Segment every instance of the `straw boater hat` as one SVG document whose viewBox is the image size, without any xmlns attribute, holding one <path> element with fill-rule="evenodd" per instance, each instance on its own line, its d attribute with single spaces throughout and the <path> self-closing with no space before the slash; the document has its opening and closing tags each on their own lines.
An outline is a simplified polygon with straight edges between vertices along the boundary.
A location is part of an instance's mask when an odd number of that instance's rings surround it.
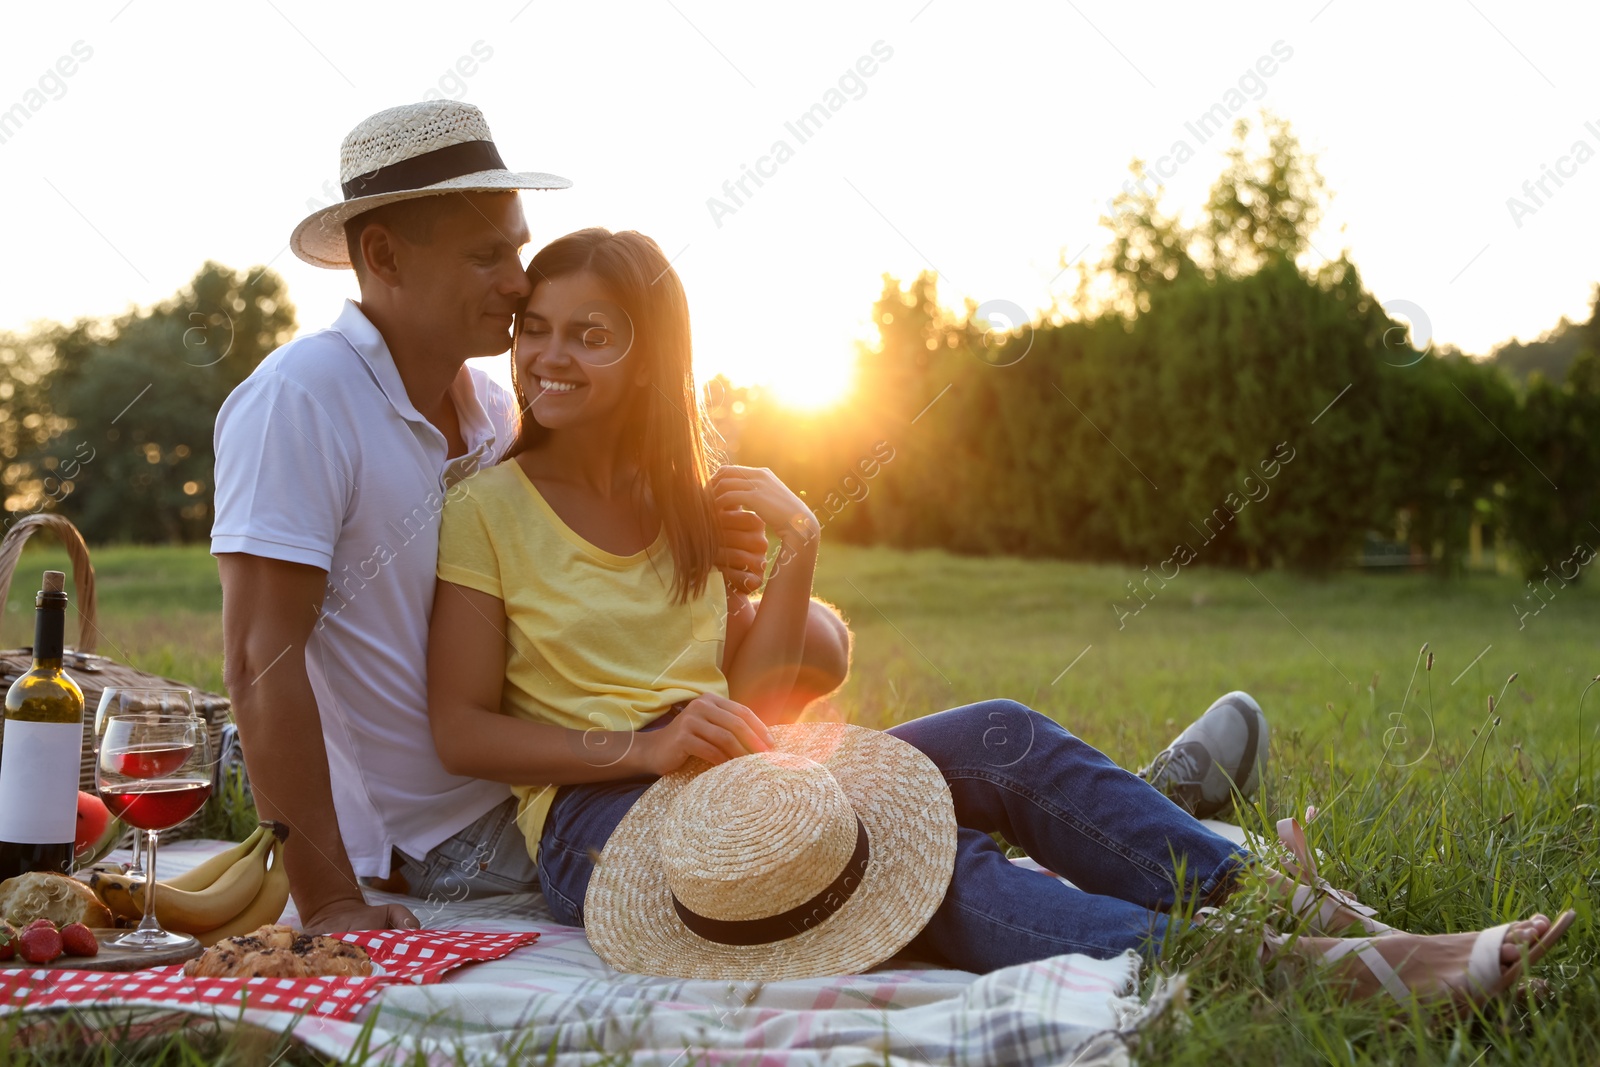
<svg viewBox="0 0 1600 1067">
<path fill-rule="evenodd" d="M 363 120 L 345 137 L 340 150 L 340 180 L 345 200 L 314 212 L 296 227 L 289 242 L 296 256 L 314 265 L 334 269 L 350 267 L 343 223 L 362 213 L 401 200 L 453 192 L 568 188 L 571 180 L 548 173 L 507 171 L 480 110 L 472 105 L 448 99 L 393 107 Z"/>
<path fill-rule="evenodd" d="M 902 949 L 923 929 L 945 896 L 954 868 L 958 830 L 950 790 L 936 764 L 914 746 L 888 733 L 839 723 L 773 726 L 774 748 L 711 765 L 697 757 L 652 784 L 630 808 L 605 844 L 585 896 L 585 928 L 595 953 L 619 971 L 686 978 L 769 981 L 864 972 Z"/>
</svg>

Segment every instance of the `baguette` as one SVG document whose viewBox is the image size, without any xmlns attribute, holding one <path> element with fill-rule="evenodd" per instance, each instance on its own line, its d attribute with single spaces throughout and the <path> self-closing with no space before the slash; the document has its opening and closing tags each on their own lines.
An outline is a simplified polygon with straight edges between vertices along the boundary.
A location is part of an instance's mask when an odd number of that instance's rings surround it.
<svg viewBox="0 0 1600 1067">
<path fill-rule="evenodd" d="M 112 914 L 85 883 L 61 873 L 36 871 L 26 873 L 0 882 L 0 918 L 19 928 L 37 919 L 48 918 L 59 927 L 79 922 L 90 928 L 108 928 L 114 925 Z"/>
</svg>

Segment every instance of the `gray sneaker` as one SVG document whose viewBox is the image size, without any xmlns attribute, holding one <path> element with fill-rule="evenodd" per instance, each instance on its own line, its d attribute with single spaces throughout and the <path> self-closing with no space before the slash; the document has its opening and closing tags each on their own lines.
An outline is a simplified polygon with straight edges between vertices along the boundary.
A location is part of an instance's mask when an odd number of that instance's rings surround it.
<svg viewBox="0 0 1600 1067">
<path fill-rule="evenodd" d="M 1196 818 L 1213 818 L 1230 810 L 1236 793 L 1246 800 L 1254 794 L 1266 772 L 1269 738 L 1267 720 L 1255 700 L 1243 691 L 1233 691 L 1220 698 L 1138 774 Z"/>
</svg>

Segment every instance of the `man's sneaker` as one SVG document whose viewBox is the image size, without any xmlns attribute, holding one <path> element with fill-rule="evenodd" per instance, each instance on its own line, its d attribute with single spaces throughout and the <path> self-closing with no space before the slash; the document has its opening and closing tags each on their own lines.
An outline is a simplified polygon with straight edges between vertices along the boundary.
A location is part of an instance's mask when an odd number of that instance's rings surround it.
<svg viewBox="0 0 1600 1067">
<path fill-rule="evenodd" d="M 1222 696 L 1138 774 L 1196 818 L 1211 818 L 1230 810 L 1236 792 L 1247 799 L 1254 794 L 1266 772 L 1268 749 L 1268 727 L 1265 716 L 1253 698 L 1239 690 Z"/>
</svg>

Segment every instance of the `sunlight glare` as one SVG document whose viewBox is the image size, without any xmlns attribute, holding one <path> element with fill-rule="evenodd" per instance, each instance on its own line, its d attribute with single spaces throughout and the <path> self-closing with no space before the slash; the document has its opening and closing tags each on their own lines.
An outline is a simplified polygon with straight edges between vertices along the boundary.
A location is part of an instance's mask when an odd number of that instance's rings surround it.
<svg viewBox="0 0 1600 1067">
<path fill-rule="evenodd" d="M 732 348 L 717 343 L 721 338 L 708 338 L 708 342 L 696 351 L 696 377 L 703 383 L 721 373 L 734 385 L 756 387 L 769 394 L 783 406 L 794 410 L 819 411 L 844 402 L 853 387 L 856 367 L 855 347 L 847 337 L 834 344 L 822 345 L 802 353 L 791 348 L 774 346 L 756 350 L 744 345 Z"/>
<path fill-rule="evenodd" d="M 853 384 L 853 364 L 849 358 L 835 360 L 818 360 L 808 363 L 793 361 L 773 368 L 764 385 L 783 406 L 806 411 L 818 411 L 841 403 L 848 395 Z"/>
</svg>

